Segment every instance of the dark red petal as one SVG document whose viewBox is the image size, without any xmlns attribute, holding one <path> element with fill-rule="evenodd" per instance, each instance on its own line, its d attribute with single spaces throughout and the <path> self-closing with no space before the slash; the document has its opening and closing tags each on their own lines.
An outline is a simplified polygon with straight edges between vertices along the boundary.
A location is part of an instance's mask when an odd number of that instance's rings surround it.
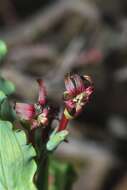
<svg viewBox="0 0 127 190">
<path fill-rule="evenodd" d="M 47 108 L 44 108 L 42 113 L 46 116 L 45 117 L 48 115 L 49 111 Z"/>
<path fill-rule="evenodd" d="M 32 119 L 33 118 L 35 114 L 35 110 L 34 105 L 30 104 L 22 103 L 16 103 L 15 108 L 16 112 L 19 116 L 20 117 L 23 119 L 28 120 Z"/>
<path fill-rule="evenodd" d="M 42 105 L 44 105 L 46 102 L 46 91 L 43 80 L 39 79 L 37 81 L 39 85 L 39 93 L 38 102 Z"/>
<path fill-rule="evenodd" d="M 37 120 L 33 119 L 30 121 L 31 126 L 31 130 L 36 129 L 38 127 L 38 123 Z"/>
<path fill-rule="evenodd" d="M 75 81 L 76 89 L 77 93 L 83 92 L 85 89 L 85 87 L 83 81 L 79 75 L 75 74 L 73 77 L 74 81 Z"/>
<path fill-rule="evenodd" d="M 91 85 L 90 87 L 86 88 L 85 92 L 86 92 L 89 97 L 92 93 L 93 93 L 94 89 Z"/>
<path fill-rule="evenodd" d="M 68 92 L 69 94 L 70 92 L 70 96 L 71 95 L 75 94 L 76 90 L 73 82 L 69 75 L 68 74 L 65 78 L 65 85 L 66 89 Z"/>
<path fill-rule="evenodd" d="M 75 108 L 75 102 L 74 104 L 73 100 L 66 100 L 68 101 L 64 101 L 65 105 L 67 109 L 71 109 L 70 110 Z"/>
</svg>

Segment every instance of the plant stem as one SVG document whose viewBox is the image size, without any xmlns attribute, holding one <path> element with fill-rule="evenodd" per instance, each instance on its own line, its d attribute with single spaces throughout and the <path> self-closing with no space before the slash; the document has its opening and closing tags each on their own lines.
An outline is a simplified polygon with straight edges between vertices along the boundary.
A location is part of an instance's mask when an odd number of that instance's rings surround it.
<svg viewBox="0 0 127 190">
<path fill-rule="evenodd" d="M 43 151 L 42 157 L 43 156 L 40 162 L 39 167 L 38 173 L 37 184 L 38 190 L 48 190 L 48 181 L 49 167 L 49 156 L 47 152 Z"/>
<path fill-rule="evenodd" d="M 63 118 L 61 118 L 58 130 L 59 131 L 65 130 L 69 121 L 69 118 L 68 120 L 63 112 L 62 117 Z"/>
</svg>

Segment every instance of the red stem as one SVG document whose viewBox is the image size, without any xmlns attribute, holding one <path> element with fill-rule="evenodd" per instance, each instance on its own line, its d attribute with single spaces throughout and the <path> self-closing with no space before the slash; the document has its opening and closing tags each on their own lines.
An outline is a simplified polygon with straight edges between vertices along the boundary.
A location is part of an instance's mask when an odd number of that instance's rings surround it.
<svg viewBox="0 0 127 190">
<path fill-rule="evenodd" d="M 65 130 L 69 121 L 64 114 L 63 112 L 62 118 L 61 118 L 58 130 L 59 131 Z"/>
</svg>

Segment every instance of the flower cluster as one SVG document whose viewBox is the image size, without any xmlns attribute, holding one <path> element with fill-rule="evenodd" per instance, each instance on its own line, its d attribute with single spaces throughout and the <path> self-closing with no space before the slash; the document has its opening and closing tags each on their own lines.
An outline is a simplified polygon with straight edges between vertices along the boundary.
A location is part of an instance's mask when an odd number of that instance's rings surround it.
<svg viewBox="0 0 127 190">
<path fill-rule="evenodd" d="M 67 125 L 70 119 L 72 119 L 79 115 L 79 114 L 83 109 L 88 101 L 90 97 L 93 92 L 93 83 L 90 77 L 85 75 L 86 76 L 80 76 L 76 74 L 71 75 L 69 73 L 65 78 L 65 87 L 66 89 L 64 93 L 63 98 L 65 106 L 59 125 L 53 130 L 52 130 L 51 125 L 49 128 L 49 125 L 54 117 L 52 112 L 50 106 L 48 106 L 46 98 L 46 91 L 42 80 L 37 80 L 39 87 L 39 94 L 38 101 L 36 104 L 16 103 L 15 109 L 17 114 L 20 118 L 29 122 L 31 127 L 31 130 L 36 128 L 45 126 L 45 131 L 42 132 L 43 136 L 41 137 L 46 137 L 46 147 L 48 151 L 51 151 L 55 149 L 61 142 L 65 141 L 69 133 L 67 129 Z M 32 141 L 34 142 L 32 138 L 31 143 Z"/>
<path fill-rule="evenodd" d="M 50 113 L 51 109 L 50 108 L 47 104 L 46 97 L 46 92 L 45 87 L 43 83 L 43 80 L 39 79 L 37 80 L 39 87 L 39 93 L 38 102 L 34 104 L 20 103 L 16 103 L 15 108 L 17 115 L 21 118 L 19 119 L 25 120 L 29 122 L 31 126 L 31 129 L 34 129 L 41 126 L 47 126 L 49 122 L 50 117 Z"/>
</svg>

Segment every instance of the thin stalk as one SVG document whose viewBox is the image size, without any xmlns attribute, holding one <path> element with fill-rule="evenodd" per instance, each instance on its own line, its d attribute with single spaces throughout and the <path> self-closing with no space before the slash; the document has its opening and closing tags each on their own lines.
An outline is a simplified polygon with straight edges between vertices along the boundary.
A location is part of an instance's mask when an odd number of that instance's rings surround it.
<svg viewBox="0 0 127 190">
<path fill-rule="evenodd" d="M 58 130 L 59 131 L 65 130 L 68 124 L 69 120 L 70 119 L 67 119 L 64 113 L 63 113 L 61 118 Z"/>
</svg>

